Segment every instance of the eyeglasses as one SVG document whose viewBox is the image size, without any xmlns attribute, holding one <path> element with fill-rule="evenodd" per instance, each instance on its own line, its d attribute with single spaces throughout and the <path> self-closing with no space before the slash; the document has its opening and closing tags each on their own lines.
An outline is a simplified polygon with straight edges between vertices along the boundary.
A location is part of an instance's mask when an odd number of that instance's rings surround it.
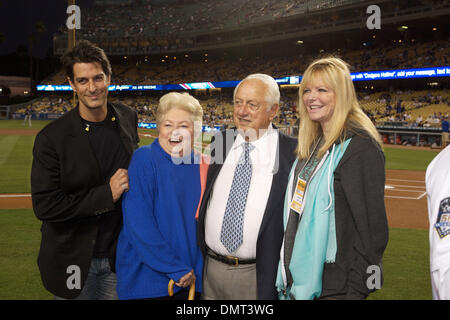
<svg viewBox="0 0 450 320">
<path fill-rule="evenodd" d="M 244 106 L 246 104 L 250 110 L 254 111 L 258 111 L 260 109 L 261 105 L 257 103 L 252 101 L 248 101 L 245 103 L 241 100 L 234 100 L 233 102 L 234 106 L 240 108 Z"/>
</svg>

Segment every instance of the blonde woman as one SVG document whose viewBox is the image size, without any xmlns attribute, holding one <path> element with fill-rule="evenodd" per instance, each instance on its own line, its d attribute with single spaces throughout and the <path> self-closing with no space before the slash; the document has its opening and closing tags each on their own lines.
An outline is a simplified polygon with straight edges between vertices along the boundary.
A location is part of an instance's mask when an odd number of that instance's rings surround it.
<svg viewBox="0 0 450 320">
<path fill-rule="evenodd" d="M 284 221 L 285 233 L 281 251 L 276 284 L 280 299 L 365 299 L 371 291 L 380 287 L 382 282 L 381 260 L 388 240 L 388 228 L 384 202 L 385 161 L 380 138 L 375 127 L 359 106 L 347 64 L 339 58 L 330 57 L 314 61 L 305 71 L 299 89 L 299 115 L 300 119 L 297 159 L 292 167 L 286 192 L 284 207 Z"/>
<path fill-rule="evenodd" d="M 201 197 L 200 167 L 199 155 L 193 152 L 195 130 L 201 130 L 201 123 L 203 112 L 198 100 L 186 93 L 171 92 L 161 98 L 157 113 L 158 138 L 150 145 L 141 147 L 134 153 L 128 170 L 130 190 L 124 194 L 122 206 L 123 210 L 123 226 L 119 236 L 117 248 L 117 288 L 119 299 L 168 299 L 168 284 L 171 279 L 175 281 L 173 299 L 187 299 L 189 286 L 195 282 L 197 292 L 201 292 L 203 259 L 197 243 L 195 214 Z"/>
</svg>

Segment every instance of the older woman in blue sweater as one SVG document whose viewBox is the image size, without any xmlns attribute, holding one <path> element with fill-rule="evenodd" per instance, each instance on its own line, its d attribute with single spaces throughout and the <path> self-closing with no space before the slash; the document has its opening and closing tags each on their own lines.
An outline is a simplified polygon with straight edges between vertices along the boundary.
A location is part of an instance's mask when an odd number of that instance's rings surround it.
<svg viewBox="0 0 450 320">
<path fill-rule="evenodd" d="M 157 113 L 158 138 L 150 145 L 139 148 L 133 155 L 128 171 L 129 179 L 129 190 L 123 197 L 123 225 L 118 241 L 116 263 L 116 269 L 118 282 L 117 287 L 119 299 L 146 299 L 150 298 L 163 299 L 168 298 L 168 284 L 171 279 L 175 281 L 173 298 L 186 299 L 189 285 L 197 283 L 196 291 L 201 293 L 202 275 L 202 255 L 197 245 L 195 215 L 201 195 L 201 187 L 199 169 L 199 155 L 194 152 L 194 133 L 201 133 L 202 108 L 198 101 L 188 94 L 172 92 L 161 97 Z"/>
</svg>

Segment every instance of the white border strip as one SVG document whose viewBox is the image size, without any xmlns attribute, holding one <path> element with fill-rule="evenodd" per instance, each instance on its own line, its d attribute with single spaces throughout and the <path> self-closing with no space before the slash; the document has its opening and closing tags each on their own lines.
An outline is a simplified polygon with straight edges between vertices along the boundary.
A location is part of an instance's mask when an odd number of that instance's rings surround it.
<svg viewBox="0 0 450 320">
<path fill-rule="evenodd" d="M 386 198 L 403 199 L 416 200 L 419 199 L 414 197 L 409 197 L 393 196 L 389 196 L 385 195 L 385 199 Z"/>
<path fill-rule="evenodd" d="M 427 193 L 428 192 L 422 192 L 424 193 L 420 195 L 417 199 L 418 200 L 424 197 Z"/>
<path fill-rule="evenodd" d="M 417 186 L 403 185 L 399 185 L 389 184 L 389 186 L 394 187 L 399 187 L 412 188 L 410 189 L 414 188 L 418 188 L 425 189 L 425 185 L 423 186 Z M 390 190 L 394 189 L 396 188 L 390 188 Z M 413 191 L 415 190 L 410 190 Z"/>
<path fill-rule="evenodd" d="M 390 178 L 386 178 L 386 180 L 402 181 L 412 182 L 416 182 L 425 183 L 425 181 L 423 180 L 414 180 L 398 179 Z"/>
<path fill-rule="evenodd" d="M 396 189 L 385 189 L 392 192 L 398 191 L 400 192 L 404 192 L 417 193 L 425 191 L 423 190 L 416 190 L 404 189 L 400 189 L 394 188 Z"/>
</svg>

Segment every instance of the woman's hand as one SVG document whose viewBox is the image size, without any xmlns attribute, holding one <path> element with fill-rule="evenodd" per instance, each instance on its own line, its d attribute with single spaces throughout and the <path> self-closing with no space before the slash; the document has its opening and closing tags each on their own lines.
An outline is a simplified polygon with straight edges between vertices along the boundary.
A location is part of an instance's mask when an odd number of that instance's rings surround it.
<svg viewBox="0 0 450 320">
<path fill-rule="evenodd" d="M 109 183 L 111 190 L 113 198 L 114 203 L 118 201 L 124 192 L 127 192 L 129 189 L 129 182 L 128 171 L 125 169 L 119 168 L 114 174 L 111 178 Z"/>
<path fill-rule="evenodd" d="M 180 287 L 185 288 L 189 286 L 194 282 L 196 278 L 194 272 L 193 268 L 191 271 L 180 278 L 178 282 L 175 283 L 176 285 Z"/>
</svg>

